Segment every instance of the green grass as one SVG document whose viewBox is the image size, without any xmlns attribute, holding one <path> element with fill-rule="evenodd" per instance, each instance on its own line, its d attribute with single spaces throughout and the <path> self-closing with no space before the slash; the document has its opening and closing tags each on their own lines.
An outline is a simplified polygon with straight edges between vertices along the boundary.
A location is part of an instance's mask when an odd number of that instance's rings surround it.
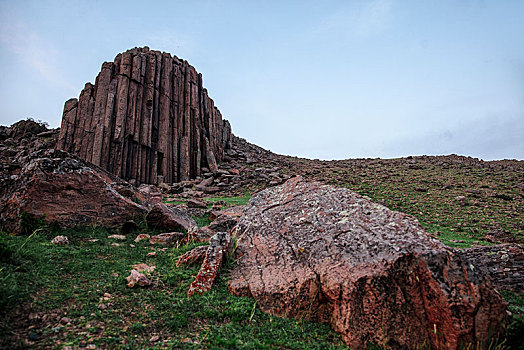
<svg viewBox="0 0 524 350">
<path fill-rule="evenodd" d="M 21 338 L 38 339 L 33 346 L 61 348 L 68 345 L 75 347 L 93 344 L 97 346 L 123 349 L 164 347 L 194 349 L 215 348 L 264 349 L 270 348 L 291 349 L 340 349 L 345 348 L 337 335 L 326 325 L 271 316 L 261 312 L 252 299 L 232 296 L 227 291 L 228 272 L 232 263 L 227 263 L 212 291 L 201 296 L 187 297 L 185 293 L 199 270 L 198 266 L 176 268 L 174 264 L 178 256 L 197 245 L 192 244 L 160 251 L 161 246 L 152 246 L 147 241 L 133 242 L 136 234 L 130 235 L 124 242 L 106 238 L 111 232 L 101 228 L 80 228 L 54 232 L 40 231 L 30 237 L 12 236 L 0 233 L 0 308 L 2 312 L 0 324 L 0 347 L 15 348 L 22 345 L 22 339 L 16 344 L 13 332 L 21 334 Z M 147 288 L 127 288 L 125 278 L 135 263 L 144 263 L 157 266 L 151 277 L 155 285 Z M 58 233 L 68 236 L 71 245 L 60 247 L 50 245 L 49 241 Z M 59 321 L 64 317 L 72 318 L 71 324 L 63 324 Z M 27 312 L 37 316 L 32 321 L 27 321 Z M 157 334 L 161 340 L 151 343 L 150 338 Z M 110 300 L 103 300 L 104 293 L 110 293 Z M 151 251 L 157 252 L 155 256 L 146 256 Z M 98 308 L 100 304 L 107 305 L 105 309 Z M 29 322 L 33 328 L 27 331 Z"/>
</svg>

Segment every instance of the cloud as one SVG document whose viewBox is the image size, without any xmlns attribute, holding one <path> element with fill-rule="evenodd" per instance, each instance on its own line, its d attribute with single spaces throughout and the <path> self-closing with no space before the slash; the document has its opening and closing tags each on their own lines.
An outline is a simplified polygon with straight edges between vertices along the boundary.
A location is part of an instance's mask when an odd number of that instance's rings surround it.
<svg viewBox="0 0 524 350">
<path fill-rule="evenodd" d="M 5 14 L 0 17 L 0 41 L 1 45 L 4 49 L 4 56 L 6 53 L 16 55 L 21 58 L 23 62 L 27 64 L 31 67 L 45 80 L 52 86 L 68 89 L 71 93 L 76 93 L 77 89 L 64 77 L 57 63 L 61 57 L 61 53 L 49 43 L 44 40 L 36 31 L 30 29 L 24 23 L 8 18 Z"/>
</svg>

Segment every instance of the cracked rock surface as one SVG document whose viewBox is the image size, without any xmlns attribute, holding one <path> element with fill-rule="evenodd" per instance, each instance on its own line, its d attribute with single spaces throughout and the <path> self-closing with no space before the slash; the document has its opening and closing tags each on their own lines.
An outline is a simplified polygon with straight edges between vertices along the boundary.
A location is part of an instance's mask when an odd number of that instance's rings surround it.
<svg viewBox="0 0 524 350">
<path fill-rule="evenodd" d="M 372 202 L 346 189 L 304 181 L 299 176 L 279 186 L 264 190 L 251 199 L 237 227 L 237 265 L 232 272 L 231 292 L 238 295 L 251 295 L 263 311 L 279 315 L 329 322 L 351 348 L 361 348 L 372 342 L 390 348 L 412 348 L 425 344 L 435 348 L 455 349 L 465 343 L 486 341 L 491 334 L 499 332 L 506 316 L 506 306 L 484 273 L 478 269 L 470 269 L 468 263 L 426 232 L 414 218 Z"/>
</svg>

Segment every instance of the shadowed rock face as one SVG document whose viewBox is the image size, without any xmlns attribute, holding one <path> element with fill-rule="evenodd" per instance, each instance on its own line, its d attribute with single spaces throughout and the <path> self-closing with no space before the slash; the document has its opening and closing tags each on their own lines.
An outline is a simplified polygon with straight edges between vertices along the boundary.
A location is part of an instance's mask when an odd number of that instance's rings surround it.
<svg viewBox="0 0 524 350">
<path fill-rule="evenodd" d="M 17 175 L 13 175 L 8 183 L 7 191 L 3 195 L 0 202 L 0 223 L 6 232 L 21 232 L 24 228 L 20 226 L 20 215 L 24 213 L 33 217 L 40 218 L 47 223 L 55 222 L 66 227 L 72 227 L 78 225 L 98 225 L 110 227 L 116 227 L 131 219 L 145 215 L 146 208 L 133 202 L 130 198 L 126 198 L 117 192 L 119 179 L 108 173 L 79 159 L 71 158 L 69 154 L 61 151 L 51 151 L 42 150 L 33 153 L 26 164 Z"/>
<path fill-rule="evenodd" d="M 65 103 L 60 134 L 57 147 L 101 167 L 122 178 L 140 183 L 171 183 L 192 179 L 201 175 L 202 166 L 214 172 L 218 171 L 217 163 L 223 159 L 225 150 L 231 147 L 231 128 L 229 122 L 223 119 L 220 113 L 202 85 L 202 76 L 187 62 L 167 53 L 152 51 L 146 47 L 132 49 L 116 56 L 114 62 L 104 62 L 94 85 L 87 83 L 78 99 L 70 99 Z"/>
<path fill-rule="evenodd" d="M 237 263 L 229 289 L 236 295 L 252 295 L 262 310 L 270 313 L 295 317 L 310 317 L 316 320 L 329 322 L 351 348 L 363 348 L 370 342 L 390 348 L 413 348 L 428 344 L 433 348 L 455 349 L 466 343 L 487 340 L 490 334 L 498 334 L 505 319 L 505 305 L 484 274 L 477 269 L 471 269 L 466 262 L 424 231 L 413 217 L 387 209 L 343 188 L 305 182 L 300 178 L 293 178 L 283 185 L 262 191 L 252 198 L 237 226 Z"/>
</svg>

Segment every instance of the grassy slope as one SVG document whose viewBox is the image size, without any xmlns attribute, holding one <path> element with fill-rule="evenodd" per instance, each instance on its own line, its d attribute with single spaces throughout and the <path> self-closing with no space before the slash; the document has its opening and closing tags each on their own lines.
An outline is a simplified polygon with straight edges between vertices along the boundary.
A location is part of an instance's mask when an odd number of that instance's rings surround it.
<svg viewBox="0 0 524 350">
<path fill-rule="evenodd" d="M 0 309 L 9 310 L 15 319 L 29 307 L 27 300 L 31 300 L 32 311 L 37 317 L 32 321 L 12 323 L 9 318 L 2 323 L 0 337 L 5 340 L 12 330 L 22 333 L 20 339 L 39 338 L 35 344 L 57 344 L 119 346 L 123 348 L 162 346 L 193 348 L 336 348 L 343 347 L 339 339 L 326 326 L 271 317 L 260 312 L 251 299 L 231 297 L 226 290 L 227 267 L 214 291 L 207 295 L 188 299 L 184 294 L 199 268 L 174 268 L 175 258 L 192 247 L 182 247 L 160 251 L 144 242 L 136 244 L 130 239 L 118 247 L 112 245 L 104 229 L 86 229 L 62 233 L 72 237 L 72 246 L 59 248 L 47 244 L 54 234 L 41 232 L 25 242 L 25 237 L 0 236 L 4 246 L 0 261 Z M 506 236 L 522 242 L 524 209 L 520 183 L 524 177 L 523 166 L 508 167 L 467 162 L 416 158 L 406 166 L 407 160 L 383 160 L 324 162 L 317 163 L 295 158 L 287 158 L 277 164 L 309 178 L 349 188 L 391 208 L 414 215 L 430 232 L 438 232 L 441 240 L 450 246 L 463 247 L 473 244 L 489 244 L 484 236 L 491 231 L 503 232 Z M 158 266 L 153 275 L 156 285 L 149 289 L 127 289 L 124 279 L 133 264 L 142 262 Z M 524 299 L 519 295 L 504 293 L 519 321 L 521 331 L 524 311 Z M 106 292 L 112 295 L 108 309 L 99 310 L 100 299 Z M 245 204 L 248 196 L 224 200 L 232 204 Z M 55 319 L 66 316 L 72 318 L 71 325 L 63 325 Z M 148 342 L 153 335 L 160 335 L 160 341 L 153 343 Z M 146 257 L 147 252 L 157 250 L 155 257 Z M 98 238 L 99 242 L 88 242 L 92 238 Z M 17 303 L 25 306 L 13 308 Z M 40 320 L 48 314 L 48 320 Z M 203 225 L 207 220 L 198 220 Z M 225 198 L 214 198 L 210 202 Z"/>
<path fill-rule="evenodd" d="M 163 250 L 144 241 L 135 244 L 132 233 L 125 242 L 106 238 L 110 233 L 103 229 L 86 228 L 59 232 L 68 236 L 71 244 L 62 248 L 48 244 L 55 234 L 41 231 L 30 237 L 0 236 L 2 250 L 0 285 L 0 310 L 8 313 L 0 318 L 0 349 L 23 345 L 24 339 L 39 347 L 86 346 L 133 348 L 233 348 L 258 349 L 263 348 L 316 349 L 331 349 L 344 348 L 338 337 L 327 326 L 266 315 L 257 308 L 252 299 L 231 296 L 226 289 L 227 272 L 232 262 L 228 262 L 213 291 L 202 296 L 187 297 L 186 292 L 198 271 L 198 266 L 176 268 L 174 264 L 178 256 L 195 246 L 191 245 Z M 144 263 L 157 266 L 152 275 L 154 286 L 149 288 L 127 288 L 125 278 L 135 263 Z M 149 341 L 155 334 L 161 338 L 155 342 Z M 157 252 L 154 256 L 146 256 L 150 252 Z M 31 321 L 25 319 L 30 311 Z M 100 308 L 100 304 L 107 305 L 105 309 Z M 23 308 L 11 307 L 23 304 Z"/>
</svg>

